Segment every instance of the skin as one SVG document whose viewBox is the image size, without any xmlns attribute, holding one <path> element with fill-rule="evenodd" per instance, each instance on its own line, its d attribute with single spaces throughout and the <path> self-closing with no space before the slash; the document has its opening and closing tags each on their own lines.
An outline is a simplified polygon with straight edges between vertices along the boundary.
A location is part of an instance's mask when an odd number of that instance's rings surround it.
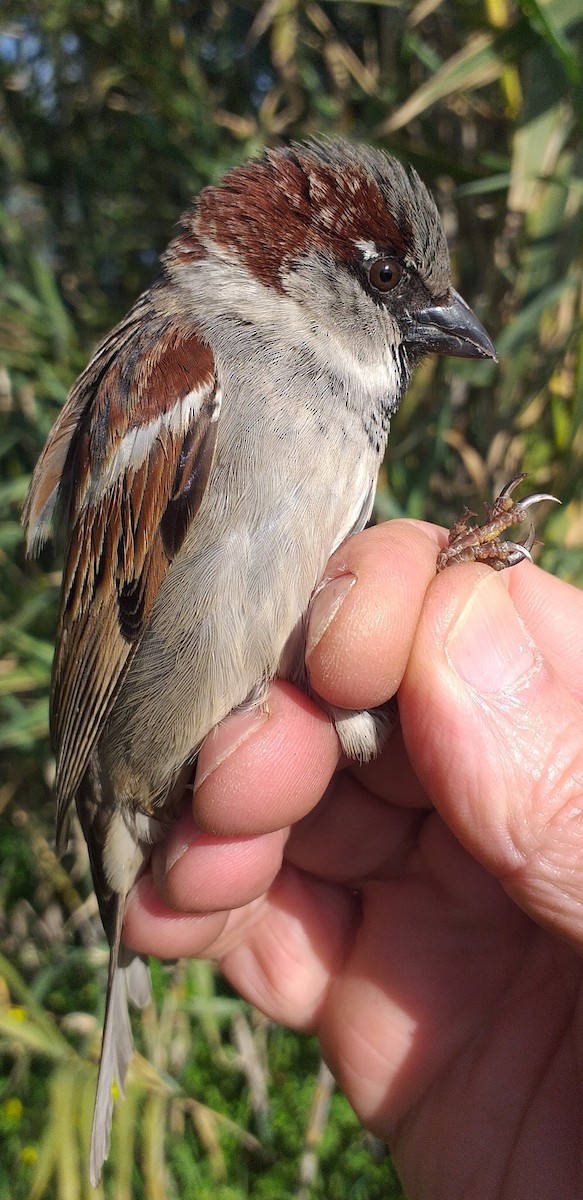
<svg viewBox="0 0 583 1200">
<path fill-rule="evenodd" d="M 581 1116 L 583 893 L 583 594 L 527 563 L 500 574 L 478 565 L 453 566 L 435 577 L 435 554 L 444 534 L 431 526 L 398 520 L 357 535 L 337 551 L 311 614 L 309 668 L 313 687 L 330 702 L 355 708 L 379 704 L 398 691 L 400 720 L 379 760 L 361 769 L 341 761 L 336 734 L 322 711 L 288 684 L 275 683 L 265 712 L 231 717 L 204 743 L 194 797 L 130 897 L 124 939 L 133 949 L 151 954 L 213 956 L 236 989 L 276 1021 L 318 1034 L 324 1055 L 362 1122 L 388 1141 L 410 1200 L 580 1200 L 583 1190 Z"/>
</svg>

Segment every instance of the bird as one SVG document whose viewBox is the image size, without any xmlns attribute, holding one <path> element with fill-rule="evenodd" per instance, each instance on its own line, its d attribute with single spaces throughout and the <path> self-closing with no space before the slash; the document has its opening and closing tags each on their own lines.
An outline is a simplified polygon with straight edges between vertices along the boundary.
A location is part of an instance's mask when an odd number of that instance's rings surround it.
<svg viewBox="0 0 583 1200">
<path fill-rule="evenodd" d="M 428 353 L 494 361 L 497 352 L 484 327 L 454 288 L 445 233 L 436 204 L 415 170 L 378 149 L 335 138 L 317 138 L 272 149 L 232 169 L 196 197 L 161 258 L 159 276 L 101 343 L 69 394 L 34 471 L 24 513 L 30 551 L 38 550 L 54 528 L 64 547 L 64 568 L 51 688 L 51 731 L 56 759 L 56 826 L 58 851 L 66 848 L 70 809 L 75 806 L 87 844 L 96 895 L 110 950 L 104 1028 L 91 1139 L 90 1179 L 96 1187 L 109 1151 L 114 1085 L 122 1092 L 133 1049 L 127 999 L 144 1006 L 150 996 L 147 966 L 122 946 L 126 896 L 171 822 L 205 736 L 234 709 L 259 704 L 276 674 L 309 691 L 303 648 L 310 603 L 332 551 L 368 523 L 391 422 L 420 360 Z M 327 707 L 346 755 L 364 762 L 379 751 L 387 725 L 384 711 L 352 712 Z"/>
</svg>

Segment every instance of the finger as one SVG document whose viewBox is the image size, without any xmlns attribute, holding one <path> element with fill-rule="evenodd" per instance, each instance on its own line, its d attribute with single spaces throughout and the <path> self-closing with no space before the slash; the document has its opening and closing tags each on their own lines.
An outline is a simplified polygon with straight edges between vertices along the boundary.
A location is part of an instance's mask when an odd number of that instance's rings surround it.
<svg viewBox="0 0 583 1200">
<path fill-rule="evenodd" d="M 391 753 L 388 749 L 391 762 L 384 765 L 384 781 L 377 794 L 346 769 L 335 776 L 324 796 L 312 811 L 295 825 L 289 843 L 287 828 L 263 835 L 226 838 L 208 834 L 195 822 L 188 806 L 173 825 L 165 842 L 154 847 L 151 861 L 154 882 L 164 903 L 175 911 L 199 913 L 241 907 L 268 890 L 281 865 L 284 848 L 286 860 L 324 879 L 356 885 L 366 876 L 385 877 L 399 870 L 424 818 L 424 812 L 412 810 L 412 803 L 402 806 L 400 793 L 397 805 L 388 804 L 382 792 L 392 790 L 395 773 Z M 404 753 L 400 741 L 396 750 Z"/>
<path fill-rule="evenodd" d="M 350 539 L 332 559 L 330 569 L 342 590 L 347 578 L 352 590 L 338 610 L 338 589 L 332 584 L 332 596 L 318 593 L 310 627 L 312 681 L 321 694 L 338 704 L 359 707 L 380 704 L 393 694 L 401 678 L 427 582 L 434 574 L 438 530 L 408 522 L 393 522 Z M 310 810 L 323 793 L 339 759 L 338 740 L 328 720 L 312 702 L 289 686 L 276 682 L 262 711 L 233 714 L 208 737 L 200 750 L 195 787 L 195 818 L 206 831 L 231 837 L 266 832 L 294 823 Z M 339 678 L 336 688 L 331 682 L 335 672 Z M 342 670 L 347 671 L 347 683 L 341 681 Z M 330 620 L 329 602 L 334 610 Z M 329 687 L 322 680 L 327 674 Z"/>
<path fill-rule="evenodd" d="M 233 714 L 206 739 L 199 756 L 194 797 L 194 813 L 197 821 L 206 831 L 230 837 L 268 832 L 286 827 L 304 816 L 317 802 L 325 790 L 338 764 L 340 753 L 338 739 L 329 719 L 317 705 L 289 684 L 277 682 L 270 687 L 263 714 Z"/>
<path fill-rule="evenodd" d="M 190 811 L 185 811 L 172 827 L 165 843 L 155 846 L 152 857 L 152 870 L 155 883 L 161 896 L 171 908 L 184 912 L 202 913 L 206 911 L 224 910 L 244 905 L 266 891 L 280 868 L 288 829 L 257 836 L 226 839 L 207 834 L 194 821 Z"/>
<path fill-rule="evenodd" d="M 274 1020 L 293 1028 L 313 1031 L 327 997 L 330 983 L 342 973 L 343 965 L 352 948 L 359 924 L 360 904 L 358 897 L 350 890 L 320 881 L 285 865 L 262 904 L 249 919 L 244 916 L 244 937 L 241 920 L 226 929 L 214 948 L 223 972 L 237 990 Z"/>
<path fill-rule="evenodd" d="M 438 531 L 406 521 L 393 521 L 367 530 L 347 540 L 330 559 L 325 578 L 328 582 L 318 590 L 311 607 L 306 652 L 311 685 L 322 698 L 342 708 L 363 709 L 378 706 L 395 694 L 403 674 L 426 589 L 435 572 Z"/>
<path fill-rule="evenodd" d="M 403 742 L 402 732 L 399 722 L 391 731 L 389 739 L 380 755 L 364 765 L 350 764 L 349 769 L 353 775 L 368 791 L 390 803 L 402 807 L 425 809 L 432 807 L 431 801 L 413 770 Z"/>
<path fill-rule="evenodd" d="M 404 738 L 415 770 L 445 819 L 466 847 L 503 882 L 506 889 L 531 916 L 583 947 L 583 823 L 581 819 L 583 780 L 583 707 L 561 681 L 521 622 L 503 581 L 486 567 L 454 567 L 440 574 L 430 587 L 400 694 L 400 710 Z"/>
<path fill-rule="evenodd" d="M 161 902 L 149 871 L 143 875 L 129 897 L 124 928 L 124 943 L 135 951 L 155 954 L 162 958 L 189 956 L 209 957 L 218 961 L 224 973 L 242 995 L 276 1021 L 298 1029 L 313 1029 L 331 981 L 336 977 L 352 947 L 358 923 L 359 901 L 351 890 L 319 882 L 289 866 L 283 869 L 266 895 L 230 913 L 216 913 L 203 916 L 178 915 Z"/>
<path fill-rule="evenodd" d="M 583 624 L 583 592 L 577 588 L 552 576 L 530 563 L 524 563 L 519 571 L 509 571 L 507 577 L 509 590 L 518 611 L 538 647 L 563 680 L 567 687 L 583 702 L 583 640 L 580 635 Z"/>
<path fill-rule="evenodd" d="M 336 777 L 320 803 L 302 820 L 292 828 L 285 850 L 285 860 L 318 877 L 358 888 L 367 878 L 386 879 L 400 874 L 426 816 L 424 811 L 390 805 L 355 779 L 349 771 L 342 771 Z"/>
<path fill-rule="evenodd" d="M 215 943 L 226 926 L 229 914 L 225 912 L 197 915 L 178 913 L 162 899 L 154 883 L 152 872 L 148 869 L 138 880 L 130 892 L 126 904 L 123 939 L 125 946 L 137 953 L 156 956 L 162 959 L 171 959 L 184 956 L 200 956 Z"/>
</svg>

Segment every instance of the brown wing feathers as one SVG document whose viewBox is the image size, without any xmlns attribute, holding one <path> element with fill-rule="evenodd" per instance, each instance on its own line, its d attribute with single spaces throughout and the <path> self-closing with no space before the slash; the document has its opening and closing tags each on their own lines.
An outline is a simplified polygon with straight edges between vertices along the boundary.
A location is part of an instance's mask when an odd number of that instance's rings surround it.
<svg viewBox="0 0 583 1200">
<path fill-rule="evenodd" d="M 190 331 L 171 322 L 148 321 L 143 297 L 124 323 L 102 344 L 72 393 L 38 466 L 26 515 L 31 543 L 42 538 L 58 492 L 58 508 L 69 535 L 52 688 L 52 727 L 57 757 L 57 832 L 61 842 L 66 811 L 78 787 L 94 745 L 149 618 L 155 596 L 199 506 L 207 484 L 213 457 L 220 398 L 211 351 Z M 119 366 L 119 336 L 126 342 L 124 375 Z"/>
</svg>

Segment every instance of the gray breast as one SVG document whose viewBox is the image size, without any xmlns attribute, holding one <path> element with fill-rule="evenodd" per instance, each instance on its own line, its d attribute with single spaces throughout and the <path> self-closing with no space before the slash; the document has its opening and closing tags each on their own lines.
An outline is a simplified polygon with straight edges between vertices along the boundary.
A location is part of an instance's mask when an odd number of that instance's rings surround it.
<svg viewBox="0 0 583 1200">
<path fill-rule="evenodd" d="M 315 405 L 313 379 L 303 392 L 282 382 L 279 406 L 267 412 L 268 393 L 273 394 L 273 381 L 254 377 L 253 402 L 249 404 L 250 382 L 242 365 L 236 386 L 225 390 L 216 455 L 206 496 L 178 557 L 171 566 L 156 601 L 150 623 L 126 677 L 100 742 L 100 755 L 127 796 L 163 798 L 181 766 L 194 753 L 209 730 L 277 672 L 286 644 L 301 622 L 330 553 L 354 529 L 362 527 L 370 512 L 378 463 L 367 439 L 347 428 L 345 406 L 335 402 L 330 381 L 321 380 Z"/>
</svg>

